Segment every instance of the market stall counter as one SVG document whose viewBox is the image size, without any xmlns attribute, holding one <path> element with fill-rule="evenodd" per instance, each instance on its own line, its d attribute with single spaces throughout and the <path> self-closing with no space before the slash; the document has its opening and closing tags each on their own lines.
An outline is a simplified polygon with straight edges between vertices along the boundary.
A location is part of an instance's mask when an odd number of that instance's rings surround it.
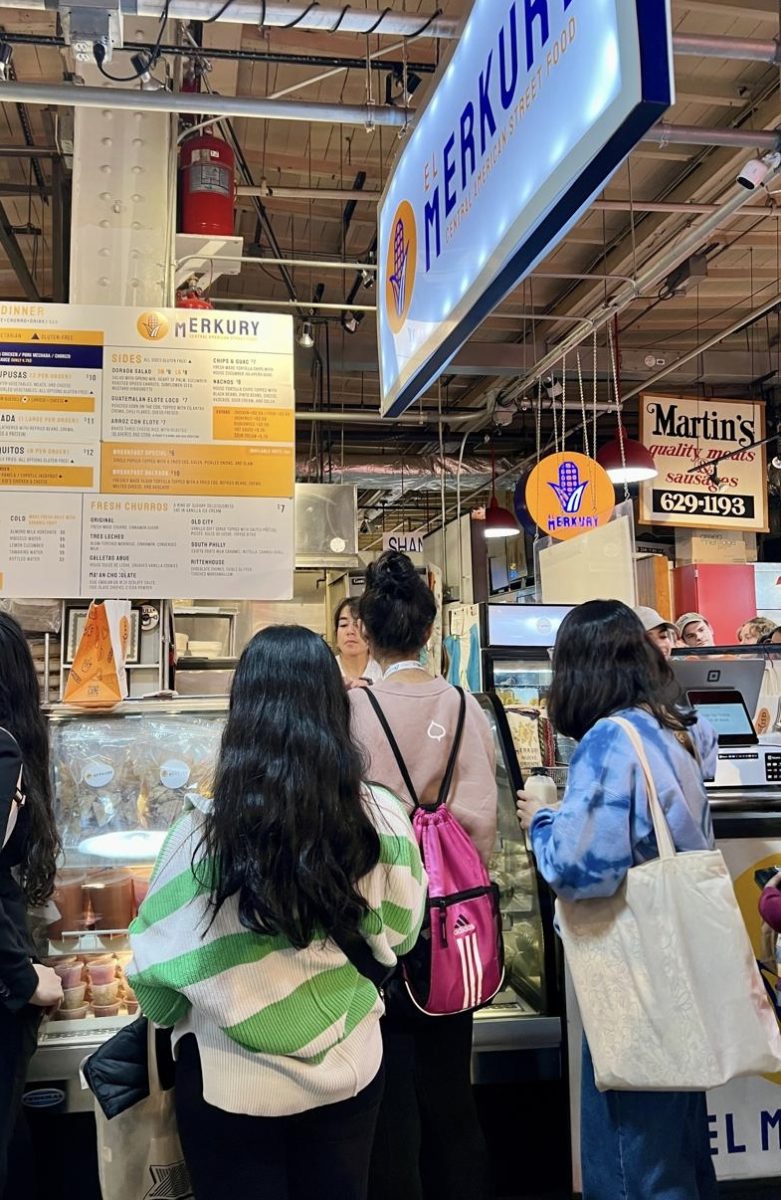
<svg viewBox="0 0 781 1200">
<path fill-rule="evenodd" d="M 138 1004 L 123 974 L 130 955 L 127 929 L 145 895 L 154 861 L 166 833 L 187 802 L 209 795 L 227 708 L 225 698 L 126 701 L 108 712 L 53 706 L 49 711 L 57 820 L 63 847 L 63 863 L 58 875 L 53 908 L 36 916 L 36 939 L 41 956 L 62 976 L 66 999 L 62 1010 L 42 1029 L 39 1052 L 33 1060 L 28 1087 L 70 1112 L 91 1109 L 92 1096 L 81 1087 L 78 1067 L 94 1048 L 137 1014 Z M 515 791 L 522 783 L 505 712 L 496 697 L 478 696 L 496 740 L 499 832 L 490 870 L 500 889 L 506 960 L 506 984 L 491 1005 L 477 1013 L 474 1041 L 476 1081 L 506 1073 L 513 1051 L 553 1051 L 556 1059 L 561 1040 L 555 948 L 549 893 L 539 879 L 515 817 Z"/>
</svg>

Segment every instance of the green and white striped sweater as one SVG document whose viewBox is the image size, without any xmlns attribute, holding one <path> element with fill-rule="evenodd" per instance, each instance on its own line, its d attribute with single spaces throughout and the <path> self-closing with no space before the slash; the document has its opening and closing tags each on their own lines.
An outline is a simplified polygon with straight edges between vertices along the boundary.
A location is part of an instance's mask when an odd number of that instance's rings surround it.
<svg viewBox="0 0 781 1200">
<path fill-rule="evenodd" d="M 360 975 L 332 940 L 319 940 L 300 951 L 283 937 L 258 935 L 240 925 L 236 896 L 224 904 L 211 926 L 207 887 L 196 879 L 191 865 L 195 853 L 201 879 L 207 877 L 207 865 L 197 857 L 203 822 L 202 813 L 192 809 L 173 826 L 160 853 L 147 897 L 130 929 L 133 960 L 125 971 L 146 1016 L 160 1026 L 175 1027 L 174 1043 L 191 1031 L 198 1040 L 207 1102 L 228 1111 L 270 1116 L 289 1114 L 350 1098 L 370 1083 L 379 1068 L 382 1053 L 379 1025 L 383 1005 L 373 984 Z M 364 921 L 364 935 L 378 961 L 391 966 L 416 943 L 423 916 L 427 883 L 408 815 L 392 792 L 374 785 L 366 791 L 367 810 L 381 837 L 381 861 L 359 886 L 371 909 Z"/>
</svg>

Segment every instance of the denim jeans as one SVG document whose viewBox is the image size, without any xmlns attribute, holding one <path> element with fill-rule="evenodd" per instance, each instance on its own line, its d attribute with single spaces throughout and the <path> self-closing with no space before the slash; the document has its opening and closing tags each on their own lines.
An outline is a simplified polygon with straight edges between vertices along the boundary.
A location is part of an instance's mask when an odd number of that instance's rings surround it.
<svg viewBox="0 0 781 1200">
<path fill-rule="evenodd" d="M 581 1160 L 583 1183 L 583 1200 L 717 1200 L 718 1190 L 711 1154 L 705 1097 L 703 1093 L 667 1092 L 599 1092 L 596 1087 L 591 1056 L 584 1037 L 581 1097 Z"/>
</svg>

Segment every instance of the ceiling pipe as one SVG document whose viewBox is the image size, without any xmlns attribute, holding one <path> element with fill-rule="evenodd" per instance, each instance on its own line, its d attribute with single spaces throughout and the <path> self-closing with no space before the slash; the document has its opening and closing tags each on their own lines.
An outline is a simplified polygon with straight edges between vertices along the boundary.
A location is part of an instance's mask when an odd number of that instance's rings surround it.
<svg viewBox="0 0 781 1200">
<path fill-rule="evenodd" d="M 296 423 L 317 423 L 347 425 L 371 425 L 386 429 L 400 425 L 420 426 L 433 425 L 440 421 L 439 410 L 426 410 L 422 413 L 413 415 L 408 414 L 393 418 L 387 418 L 380 416 L 379 403 L 376 412 L 340 410 L 323 411 L 297 410 L 295 416 Z M 462 413 L 443 413 L 441 419 L 448 425 L 475 420 L 476 416 L 482 415 L 482 410 L 466 410 Z"/>
<path fill-rule="evenodd" d="M 762 62 L 777 64 L 781 62 L 781 47 L 775 39 L 733 38 L 735 37 L 676 33 L 673 37 L 673 48 L 675 53 L 681 56 L 709 57 L 724 59 Z"/>
<path fill-rule="evenodd" d="M 342 202 L 349 200 L 378 204 L 383 193 L 377 190 L 361 191 L 346 189 L 279 187 L 267 183 L 256 187 L 240 186 L 235 189 L 239 197 L 261 197 L 269 202 L 276 200 L 315 200 Z M 590 206 L 591 211 L 648 213 L 670 215 L 710 215 L 718 211 L 719 206 L 711 203 L 664 202 L 635 200 L 597 199 Z M 745 215 L 781 218 L 781 207 L 761 209 L 756 205 L 756 211 Z M 556 278 L 606 278 L 601 275 L 576 276 L 569 275 Z M 628 278 L 624 276 L 608 276 L 608 278 Z M 542 277 L 537 271 L 535 277 Z"/>
<path fill-rule="evenodd" d="M 706 128 L 695 126 L 673 125 L 662 122 L 652 128 L 642 140 L 646 142 L 652 142 L 661 146 L 675 144 L 706 146 L 719 146 L 737 148 L 752 148 L 770 152 L 779 149 L 779 134 L 774 131 L 763 131 L 717 127 Z"/>
<path fill-rule="evenodd" d="M 351 105 L 293 101 L 194 93 L 171 93 L 164 90 L 152 91 L 67 85 L 41 85 L 20 83 L 9 80 L 0 84 L 0 102 L 13 102 L 44 106 L 94 107 L 104 110 L 119 109 L 202 115 L 205 111 L 209 116 L 298 121 L 371 126 L 376 125 L 402 127 L 408 124 L 409 116 L 403 109 L 382 105 Z"/>
<path fill-rule="evenodd" d="M 251 264 L 263 266 L 282 266 L 343 271 L 351 272 L 356 270 L 374 272 L 378 269 L 375 263 L 274 257 L 254 256 L 242 256 L 230 259 L 231 263 Z M 177 261 L 176 266 L 181 267 L 190 261 L 195 260 L 199 262 L 208 261 L 221 261 L 221 255 L 192 254 L 188 255 Z"/>
<path fill-rule="evenodd" d="M 737 320 L 725 330 L 720 332 L 692 350 L 687 352 L 636 386 L 628 390 L 622 390 L 622 402 L 627 401 L 659 383 L 680 368 L 740 331 L 747 326 L 763 317 L 781 304 L 781 293 Z"/>
<path fill-rule="evenodd" d="M 347 105 L 248 97 L 234 97 L 212 94 L 206 97 L 198 93 L 172 93 L 164 90 L 152 91 L 67 85 L 34 85 L 8 80 L 0 84 L 0 102 L 26 103 L 41 106 L 64 106 L 127 109 L 201 115 L 205 112 L 214 117 L 239 117 L 356 125 L 406 127 L 410 121 L 410 114 L 403 109 L 386 105 Z M 779 135 L 774 132 L 672 125 L 661 123 L 653 128 L 643 140 L 660 144 L 682 143 L 695 145 L 740 147 L 773 150 L 779 147 Z M 242 194 L 256 195 L 255 189 Z"/>
<path fill-rule="evenodd" d="M 225 297 L 210 297 L 210 303 L 215 304 L 225 304 L 229 306 L 251 304 L 261 309 L 265 307 L 278 308 L 299 308 L 329 311 L 376 313 L 376 305 L 366 305 L 344 301 L 340 303 L 330 303 L 312 300 L 278 300 L 261 297 L 248 297 L 240 295 Z"/>
<path fill-rule="evenodd" d="M 340 70 L 355 69 L 365 71 L 367 66 L 367 57 L 349 57 L 333 55 L 262 51 L 233 48 L 229 49 L 210 46 L 202 52 L 205 59 L 237 62 L 268 63 L 274 65 L 297 65 L 316 68 L 331 67 Z M 122 50 L 129 53 L 137 51 L 150 52 L 157 49 L 161 56 L 192 58 L 193 47 L 186 44 L 163 43 L 157 48 L 153 42 L 123 40 Z M 31 34 L 4 31 L 3 38 L 9 44 L 65 49 L 67 44 L 63 36 Z M 384 56 L 392 51 L 386 47 L 381 57 L 369 56 L 368 63 L 371 69 L 378 72 L 396 69 L 404 70 L 404 59 L 391 59 Z M 406 69 L 417 74 L 433 74 L 437 65 L 431 62 L 407 61 Z"/>
<path fill-rule="evenodd" d="M 412 38 L 421 37 L 440 39 L 450 39 L 458 37 L 461 21 L 434 16 L 434 9 L 417 13 L 390 12 L 385 8 L 352 8 L 342 3 L 315 5 L 294 0 L 282 3 L 267 0 L 262 27 L 276 27 L 327 32 L 336 31 L 337 25 L 340 32 Z M 221 0 L 171 0 L 166 12 L 169 19 L 200 22 L 213 21 L 217 15 L 221 23 L 244 24 L 259 28 L 259 6 L 256 0 L 236 0 L 223 7 Z M 160 17 L 160 0 L 121 0 L 120 9 L 127 17 Z M 25 0 L 25 8 L 34 11 L 49 10 L 48 0 Z"/>
<path fill-rule="evenodd" d="M 564 355 L 576 349 L 587 336 L 603 327 L 646 291 L 663 282 L 671 271 L 699 248 L 707 237 L 725 221 L 746 204 L 752 193 L 743 188 L 738 188 L 729 199 L 719 206 L 718 211 L 695 225 L 668 250 L 657 256 L 639 273 L 635 282 L 621 287 L 610 299 L 582 321 L 581 326 L 566 334 L 554 349 L 542 357 L 519 384 L 516 394 L 523 394 L 560 364 Z M 767 182 L 778 177 L 778 172 L 773 172 Z"/>
</svg>

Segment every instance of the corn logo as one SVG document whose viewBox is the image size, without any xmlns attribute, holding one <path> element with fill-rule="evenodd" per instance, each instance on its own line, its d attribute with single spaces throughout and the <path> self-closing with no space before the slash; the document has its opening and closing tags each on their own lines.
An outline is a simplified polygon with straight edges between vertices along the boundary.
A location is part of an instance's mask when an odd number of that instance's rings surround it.
<svg viewBox="0 0 781 1200">
<path fill-rule="evenodd" d="M 393 218 L 387 256 L 385 275 L 385 301 L 389 324 L 394 333 L 398 334 L 405 324 L 410 308 L 414 289 L 417 263 L 417 230 L 414 212 L 409 202 L 402 201 Z"/>
<path fill-rule="evenodd" d="M 123 659 L 126 659 L 130 643 L 130 622 L 127 616 L 121 616 L 119 623 L 119 630 L 121 651 Z"/>
<path fill-rule="evenodd" d="M 542 458 L 529 475 L 525 485 L 524 501 L 526 510 L 540 530 L 558 540 L 564 540 L 608 523 L 611 518 L 615 503 L 614 486 L 605 470 L 591 458 L 578 453 L 563 452 Z"/>
<path fill-rule="evenodd" d="M 170 331 L 170 325 L 168 320 L 162 313 L 155 311 L 146 311 L 137 319 L 137 330 L 144 339 L 151 341 L 163 341 Z"/>
</svg>

